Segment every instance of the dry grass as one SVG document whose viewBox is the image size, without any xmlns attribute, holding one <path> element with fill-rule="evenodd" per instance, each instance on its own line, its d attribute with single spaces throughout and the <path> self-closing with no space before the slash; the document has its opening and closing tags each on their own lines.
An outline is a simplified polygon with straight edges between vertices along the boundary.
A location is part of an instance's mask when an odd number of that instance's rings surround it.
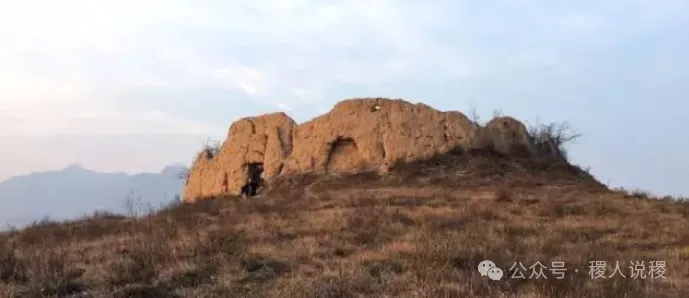
<svg viewBox="0 0 689 298">
<path fill-rule="evenodd" d="M 322 178 L 290 177 L 277 182 L 265 194 L 251 199 L 219 198 L 171 208 L 138 219 L 105 214 L 74 222 L 62 223 L 43 222 L 27 228 L 0 235 L 0 297 L 212 297 L 648 297 L 689 297 L 689 204 L 668 200 L 654 200 L 639 192 L 632 194 L 607 190 L 585 173 L 568 165 L 544 165 L 498 158 L 491 155 L 445 155 L 429 161 L 412 165 L 399 165 L 392 174 L 380 177 L 373 174 Z M 512 279 L 509 269 L 515 261 L 528 267 L 538 261 L 550 268 L 553 261 L 564 261 L 568 270 L 562 280 L 545 269 L 546 279 Z M 666 261 L 666 278 L 630 278 L 629 261 Z M 607 261 L 608 275 L 618 260 L 626 277 L 592 279 L 588 275 L 590 261 Z M 479 275 L 476 265 L 486 258 L 494 261 L 508 275 L 501 281 L 492 281 Z"/>
</svg>

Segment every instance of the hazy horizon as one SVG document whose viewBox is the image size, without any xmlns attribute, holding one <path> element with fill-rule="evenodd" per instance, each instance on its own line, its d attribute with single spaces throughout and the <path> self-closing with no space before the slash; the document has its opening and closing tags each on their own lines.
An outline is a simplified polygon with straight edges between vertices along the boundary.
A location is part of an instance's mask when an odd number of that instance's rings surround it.
<svg viewBox="0 0 689 298">
<path fill-rule="evenodd" d="M 432 2 L 366 1 L 211 1 L 84 1 L 55 2 L 34 0 L 0 2 L 0 148 L 0 179 L 79 164 L 98 172 L 156 172 L 173 163 L 189 164 L 206 139 L 223 140 L 231 123 L 241 117 L 283 110 L 300 123 L 329 110 L 337 101 L 357 97 L 390 97 L 425 103 L 439 110 L 458 110 L 466 113 L 475 106 L 485 121 L 496 108 L 525 122 L 567 121 L 582 137 L 569 149 L 572 162 L 589 168 L 600 181 L 615 186 L 644 189 L 659 195 L 689 195 L 687 177 L 689 141 L 682 132 L 689 124 L 684 112 L 689 106 L 689 25 L 687 1 L 580 1 L 566 4 L 543 0 L 441 1 Z"/>
</svg>

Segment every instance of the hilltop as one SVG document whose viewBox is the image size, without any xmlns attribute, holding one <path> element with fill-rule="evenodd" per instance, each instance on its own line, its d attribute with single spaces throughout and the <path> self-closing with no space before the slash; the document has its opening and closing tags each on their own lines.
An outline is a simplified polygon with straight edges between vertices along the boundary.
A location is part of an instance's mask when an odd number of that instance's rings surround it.
<svg viewBox="0 0 689 298">
<path fill-rule="evenodd" d="M 512 117 L 496 117 L 484 125 L 472 121 L 463 113 L 456 111 L 442 112 L 422 103 L 415 104 L 401 99 L 373 98 L 358 98 L 340 101 L 330 111 L 302 124 L 298 124 L 284 113 L 274 113 L 240 119 L 231 125 L 226 139 L 219 147 L 203 150 L 191 167 L 183 200 L 191 202 L 208 197 L 227 194 L 237 195 L 246 183 L 252 168 L 259 166 L 264 168 L 263 176 L 267 182 L 278 176 L 310 173 L 321 174 L 342 174 L 369 171 L 387 172 L 395 163 L 407 163 L 426 159 L 455 150 L 489 149 L 504 155 L 538 157 L 562 157 L 553 144 L 539 143 L 530 136 L 525 125 Z"/>
<path fill-rule="evenodd" d="M 314 164 L 313 171 L 277 172 L 257 196 L 246 200 L 229 192 L 206 196 L 195 202 L 176 205 L 137 219 L 102 213 L 77 221 L 60 223 L 44 222 L 21 230 L 0 234 L 0 295 L 11 297 L 260 297 L 684 297 L 689 297 L 689 204 L 682 200 L 650 198 L 646 193 L 608 189 L 587 172 L 568 162 L 562 149 L 555 130 L 526 130 L 524 147 L 483 145 L 497 142 L 469 142 L 454 146 L 436 146 L 432 155 L 393 162 L 381 170 L 377 158 L 355 171 L 332 171 Z M 478 264 L 488 258 L 505 271 L 502 281 L 494 281 L 478 273 Z M 469 121 L 464 139 L 478 140 L 482 126 Z M 591 261 L 603 262 L 604 278 L 592 278 L 589 273 Z M 519 261 L 524 266 L 526 279 L 511 279 L 516 272 L 509 268 Z M 535 262 L 543 263 L 545 278 L 530 278 Z M 630 262 L 643 262 L 644 277 L 632 275 Z M 551 270 L 554 262 L 563 262 L 566 272 L 561 280 Z M 209 159 L 205 151 L 199 156 L 204 163 L 218 158 L 217 152 Z M 621 271 L 611 277 L 617 261 Z M 282 156 L 287 163 L 292 153 Z M 491 133 L 482 136 L 502 136 Z"/>
</svg>

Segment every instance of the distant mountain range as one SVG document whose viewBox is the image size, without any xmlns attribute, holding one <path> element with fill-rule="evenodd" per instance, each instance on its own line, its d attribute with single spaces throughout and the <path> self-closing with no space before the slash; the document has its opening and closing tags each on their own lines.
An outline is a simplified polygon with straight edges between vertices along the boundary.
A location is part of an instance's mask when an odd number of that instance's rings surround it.
<svg viewBox="0 0 689 298">
<path fill-rule="evenodd" d="M 132 175 L 124 173 L 102 173 L 93 171 L 78 165 L 71 165 L 61 170 L 40 172 L 14 177 L 0 183 L 0 231 L 11 225 L 19 228 L 29 223 L 46 218 L 57 220 L 77 218 L 100 210 L 121 213 L 126 213 L 152 207 L 156 208 L 173 201 L 182 193 L 184 181 L 180 176 L 187 168 L 182 165 L 174 165 L 166 167 L 159 173 L 144 173 Z"/>
</svg>

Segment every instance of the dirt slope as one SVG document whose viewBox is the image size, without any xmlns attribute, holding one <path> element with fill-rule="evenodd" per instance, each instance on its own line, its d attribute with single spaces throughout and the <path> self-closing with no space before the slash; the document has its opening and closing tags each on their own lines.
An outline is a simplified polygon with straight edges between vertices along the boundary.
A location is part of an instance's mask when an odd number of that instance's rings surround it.
<svg viewBox="0 0 689 298">
<path fill-rule="evenodd" d="M 470 152 L 440 155 L 428 161 L 397 165 L 384 176 L 374 172 L 331 176 L 303 175 L 278 177 L 263 194 L 248 200 L 227 196 L 169 208 L 139 220 L 103 214 L 72 223 L 43 223 L 18 232 L 0 234 L 0 296 L 5 297 L 115 297 L 598 297 L 689 297 L 689 204 L 648 198 L 644 194 L 610 191 L 582 170 L 564 163 L 542 163 L 504 157 L 488 152 Z M 511 278 L 493 281 L 479 275 L 477 265 L 489 258 Z M 533 276 L 530 267 L 539 262 L 546 266 L 543 278 L 512 279 L 510 267 L 518 261 L 525 265 L 524 276 Z M 590 261 L 604 261 L 604 278 L 592 279 L 588 274 Z M 563 262 L 567 270 L 562 280 L 551 271 L 553 262 Z M 632 277 L 631 262 L 643 262 L 644 277 Z M 663 274 L 651 273 L 651 261 L 665 261 Z M 617 262 L 622 272 L 611 277 Z"/>
</svg>

